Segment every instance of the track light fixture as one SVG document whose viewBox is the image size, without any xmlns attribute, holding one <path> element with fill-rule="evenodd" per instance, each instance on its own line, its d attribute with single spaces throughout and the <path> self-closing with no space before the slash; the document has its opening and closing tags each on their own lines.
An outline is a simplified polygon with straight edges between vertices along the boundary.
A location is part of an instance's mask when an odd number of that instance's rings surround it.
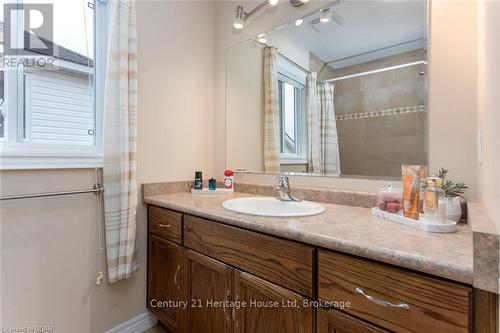
<svg viewBox="0 0 500 333">
<path fill-rule="evenodd" d="M 320 9 L 320 21 L 321 23 L 325 23 L 329 22 L 331 17 L 330 8 Z"/>
<path fill-rule="evenodd" d="M 266 34 L 264 33 L 259 35 L 258 34 L 257 41 L 262 44 L 266 44 L 267 43 L 267 39 L 265 38 Z"/>
<path fill-rule="evenodd" d="M 236 8 L 235 13 L 235 17 L 233 22 L 233 26 L 234 28 L 239 30 L 243 29 L 244 25 L 244 13 L 243 6 L 239 5 Z"/>
<path fill-rule="evenodd" d="M 243 6 L 239 5 L 236 7 L 235 14 L 235 18 L 233 22 L 233 27 L 239 30 L 243 29 L 244 25 L 244 21 L 264 7 L 268 5 L 275 6 L 280 0 L 265 0 L 248 13 L 244 11 Z M 290 4 L 295 7 L 298 7 L 303 5 L 310 0 L 289 0 Z"/>
<path fill-rule="evenodd" d="M 299 7 L 303 5 L 307 2 L 309 2 L 309 0 L 289 0 L 290 4 L 294 7 Z"/>
</svg>

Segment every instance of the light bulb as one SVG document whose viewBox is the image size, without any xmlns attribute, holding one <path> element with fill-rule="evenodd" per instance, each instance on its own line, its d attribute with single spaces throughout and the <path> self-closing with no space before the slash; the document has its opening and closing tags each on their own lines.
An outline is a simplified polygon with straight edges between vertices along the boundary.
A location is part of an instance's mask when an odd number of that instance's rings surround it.
<svg viewBox="0 0 500 333">
<path fill-rule="evenodd" d="M 300 2 L 305 3 L 309 2 L 309 0 L 299 0 Z"/>
<path fill-rule="evenodd" d="M 326 23 L 330 21 L 330 10 L 331 9 L 328 8 L 320 10 L 320 22 L 322 23 Z"/>
<path fill-rule="evenodd" d="M 243 17 L 244 13 L 243 8 L 241 5 L 238 5 L 235 12 L 235 18 L 233 22 L 233 26 L 234 28 L 239 30 L 243 29 L 244 26 L 243 21 Z"/>
<path fill-rule="evenodd" d="M 236 29 L 240 30 L 243 29 L 244 26 L 242 21 L 237 19 L 235 19 L 233 23 L 233 27 Z"/>
<path fill-rule="evenodd" d="M 257 41 L 262 44 L 266 44 L 267 43 L 267 39 L 265 38 L 266 34 L 267 33 L 263 33 L 257 36 Z"/>
<path fill-rule="evenodd" d="M 303 23 L 303 19 L 299 19 L 295 21 L 295 25 L 298 26 L 299 26 Z"/>
<path fill-rule="evenodd" d="M 279 1 L 280 0 L 268 0 L 268 1 L 271 6 L 275 6 Z"/>
</svg>

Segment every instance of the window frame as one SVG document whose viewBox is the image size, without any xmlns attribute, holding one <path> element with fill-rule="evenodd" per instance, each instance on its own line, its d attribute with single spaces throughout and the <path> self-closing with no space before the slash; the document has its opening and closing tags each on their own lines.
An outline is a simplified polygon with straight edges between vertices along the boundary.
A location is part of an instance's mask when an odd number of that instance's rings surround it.
<svg viewBox="0 0 500 333">
<path fill-rule="evenodd" d="M 300 92 L 295 95 L 295 116 L 296 150 L 296 154 L 285 153 L 281 152 L 284 139 L 284 120 L 282 107 L 282 89 L 279 89 L 280 98 L 279 99 L 280 125 L 280 164 L 303 164 L 307 163 L 307 146 L 306 127 L 305 92 L 305 85 L 300 82 L 300 78 L 296 77 L 291 73 L 283 69 L 278 69 L 278 87 L 282 86 L 279 81 L 290 84 Z"/>
<path fill-rule="evenodd" d="M 19 131 L 24 114 L 17 106 L 24 102 L 23 93 L 16 93 L 23 90 L 21 86 L 24 81 L 11 77 L 15 75 L 24 75 L 22 68 L 16 71 L 5 68 L 4 76 L 5 98 L 4 102 L 5 116 L 4 138 L 0 138 L 0 170 L 37 169 L 80 168 L 87 168 L 102 167 L 103 161 L 103 151 L 102 147 L 103 137 L 103 121 L 105 73 L 107 46 L 107 1 L 94 0 L 93 4 L 94 14 L 94 67 L 93 71 L 94 83 L 94 110 L 95 124 L 94 145 L 90 146 L 41 144 L 23 142 L 22 131 Z M 17 89 L 9 89 L 8 80 L 15 80 L 18 84 Z"/>
<path fill-rule="evenodd" d="M 0 71 L 3 72 L 4 88 L 4 92 L 3 98 L 0 103 L 0 112 L 3 113 L 4 118 L 4 122 L 3 126 L 4 126 L 3 130 L 3 134 L 4 134 L 0 139 L 0 148 L 4 141 L 5 141 L 5 137 L 7 137 L 7 124 L 5 112 L 3 112 L 3 109 L 6 108 L 6 87 L 5 83 L 6 79 L 6 73 L 4 68 L 0 66 Z M 2 54 L 3 52 L 3 45 L 0 45 L 1 49 Z"/>
</svg>

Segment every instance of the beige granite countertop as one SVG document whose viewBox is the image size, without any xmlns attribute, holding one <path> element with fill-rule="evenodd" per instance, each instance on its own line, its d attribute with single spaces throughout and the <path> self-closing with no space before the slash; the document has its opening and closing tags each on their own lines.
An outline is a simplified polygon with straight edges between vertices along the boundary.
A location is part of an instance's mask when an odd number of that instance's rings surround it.
<svg viewBox="0 0 500 333">
<path fill-rule="evenodd" d="M 451 234 L 432 234 L 372 216 L 370 209 L 326 203 L 321 203 L 326 209 L 323 214 L 309 217 L 291 218 L 275 218 L 251 216 L 227 211 L 221 206 L 224 201 L 231 198 L 256 196 L 252 194 L 235 193 L 230 195 L 224 194 L 192 194 L 187 192 L 145 196 L 143 202 L 228 224 L 313 245 L 379 261 L 472 285 L 473 277 L 473 243 L 472 232 L 468 226 L 459 226 L 458 232 Z"/>
</svg>

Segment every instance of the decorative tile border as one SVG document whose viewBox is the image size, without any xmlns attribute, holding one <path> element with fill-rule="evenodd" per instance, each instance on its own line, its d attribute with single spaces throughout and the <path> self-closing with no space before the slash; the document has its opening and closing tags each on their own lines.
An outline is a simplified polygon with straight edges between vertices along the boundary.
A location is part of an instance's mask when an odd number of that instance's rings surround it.
<svg viewBox="0 0 500 333">
<path fill-rule="evenodd" d="M 335 116 L 335 119 L 338 120 L 357 119 L 378 117 L 385 116 L 389 116 L 403 114 L 419 112 L 427 112 L 427 109 L 425 105 L 416 105 L 412 106 L 396 108 L 381 110 L 360 113 L 340 114 Z"/>
</svg>

